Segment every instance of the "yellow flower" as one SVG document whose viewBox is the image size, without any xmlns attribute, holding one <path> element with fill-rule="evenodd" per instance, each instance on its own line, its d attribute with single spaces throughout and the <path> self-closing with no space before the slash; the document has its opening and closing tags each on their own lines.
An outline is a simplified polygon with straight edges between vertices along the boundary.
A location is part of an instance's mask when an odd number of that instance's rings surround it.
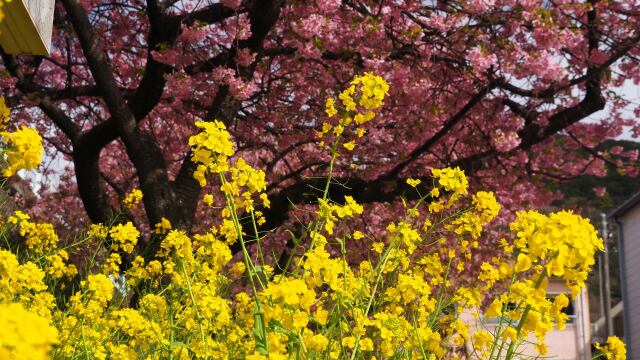
<svg viewBox="0 0 640 360">
<path fill-rule="evenodd" d="M 502 335 L 502 339 L 505 340 L 509 339 L 512 343 L 513 342 L 517 341 L 518 335 L 517 330 L 510 326 L 508 326 L 504 331 Z"/>
<path fill-rule="evenodd" d="M 138 189 L 132 189 L 126 196 L 123 200 L 122 202 L 127 208 L 131 209 L 140 203 L 140 202 L 143 198 L 143 193 Z"/>
<path fill-rule="evenodd" d="M 355 86 L 352 85 L 339 94 L 338 98 L 341 100 L 344 106 L 347 111 L 355 111 L 357 106 L 352 96 L 355 94 Z"/>
<path fill-rule="evenodd" d="M 11 111 L 9 107 L 7 107 L 4 97 L 0 96 L 0 131 L 3 131 L 6 127 L 10 120 L 10 111 Z M 1 21 L 2 16 L 2 12 L 0 9 L 0 19 Z M 2 2 L 0 2 L 0 8 L 2 7 Z"/>
<path fill-rule="evenodd" d="M 322 128 L 320 132 L 318 133 L 321 138 L 330 131 L 333 127 L 330 123 L 324 122 L 322 126 Z"/>
<path fill-rule="evenodd" d="M 588 220 L 570 212 L 564 211 L 553 213 L 547 216 L 535 211 L 525 211 L 516 213 L 516 220 L 510 224 L 510 228 L 516 235 L 514 246 L 527 255 L 532 263 L 542 262 L 547 275 L 560 277 L 565 280 L 566 287 L 571 290 L 572 296 L 576 296 L 584 285 L 592 266 L 595 262 L 595 253 L 603 249 L 602 239 L 598 238 L 596 230 Z"/>
<path fill-rule="evenodd" d="M 370 338 L 366 337 L 360 340 L 359 344 L 362 351 L 374 351 L 373 342 Z"/>
<path fill-rule="evenodd" d="M 335 103 L 333 98 L 327 98 L 325 106 L 325 110 L 328 117 L 332 117 L 337 114 L 337 110 L 335 108 Z"/>
<path fill-rule="evenodd" d="M 238 278 L 244 274 L 246 270 L 246 267 L 243 261 L 237 261 L 229 270 L 229 271 L 232 277 L 237 278 Z"/>
<path fill-rule="evenodd" d="M 371 111 L 370 111 L 363 114 L 357 113 L 359 114 L 356 114 L 353 120 L 358 126 L 370 121 L 374 118 L 375 118 L 375 113 Z"/>
<path fill-rule="evenodd" d="M 532 264 L 530 257 L 525 254 L 522 253 L 518 254 L 515 270 L 517 272 L 523 272 L 528 270 L 531 268 Z"/>
<path fill-rule="evenodd" d="M 328 311 L 323 309 L 324 308 L 319 307 L 315 312 L 314 315 L 314 319 L 323 326 L 326 325 L 329 313 Z"/>
<path fill-rule="evenodd" d="M 87 279 L 88 285 L 88 290 L 93 293 L 91 298 L 101 301 L 105 302 L 105 303 L 111 299 L 113 295 L 114 285 L 109 278 L 102 274 L 97 274 L 95 275 L 89 275 Z"/>
<path fill-rule="evenodd" d="M 30 217 L 20 211 L 16 211 L 15 214 L 8 218 L 10 224 L 18 224 L 20 229 L 20 235 L 24 236 L 27 247 L 36 254 L 44 254 L 55 250 L 59 239 L 51 223 L 37 223 L 29 221 Z"/>
<path fill-rule="evenodd" d="M 626 349 L 625 345 L 618 337 L 614 336 L 607 337 L 607 342 L 605 346 L 603 346 L 596 342 L 596 348 L 600 350 L 607 360 L 626 360 Z"/>
<path fill-rule="evenodd" d="M 353 78 L 351 85 L 361 85 L 360 90 L 362 94 L 358 104 L 368 110 L 375 109 L 381 106 L 386 95 L 388 95 L 389 86 L 385 80 L 381 77 L 365 72 L 363 76 Z"/>
<path fill-rule="evenodd" d="M 352 336 L 348 336 L 343 338 L 341 344 L 342 342 L 342 346 L 349 348 L 353 348 L 355 346 L 356 338 Z"/>
<path fill-rule="evenodd" d="M 313 332 L 305 329 L 303 336 L 304 338 L 305 345 L 307 349 L 312 350 L 321 351 L 326 349 L 329 343 L 329 341 L 324 335 L 320 334 L 313 334 Z"/>
<path fill-rule="evenodd" d="M 204 130 L 199 135 L 193 136 L 189 139 L 189 145 L 197 147 L 195 148 L 203 147 L 215 153 L 230 156 L 234 155 L 234 146 L 230 136 L 224 124 L 218 120 L 214 120 L 213 122 L 196 121 L 195 126 Z"/>
<path fill-rule="evenodd" d="M 342 145 L 348 150 L 351 151 L 355 148 L 356 145 L 354 140 L 347 142 Z"/>
<path fill-rule="evenodd" d="M 138 240 L 140 233 L 130 221 L 125 224 L 119 224 L 109 230 L 109 234 L 114 241 L 111 247 L 114 250 L 122 249 L 125 253 L 131 253 Z"/>
<path fill-rule="evenodd" d="M 105 274 L 114 276 L 117 280 L 118 276 L 119 278 L 120 266 L 122 262 L 120 255 L 117 253 L 111 253 L 105 262 L 103 266 L 103 271 Z"/>
<path fill-rule="evenodd" d="M 548 350 L 546 343 L 543 341 L 539 342 L 536 342 L 534 346 L 537 351 L 541 356 L 545 356 L 547 354 Z M 623 358 L 626 359 L 626 358 L 627 357 Z"/>
<path fill-rule="evenodd" d="M 50 268 L 46 269 L 49 274 L 53 275 L 56 279 L 60 278 L 64 276 L 71 277 L 75 276 L 78 272 L 76 266 L 73 264 L 68 264 L 64 263 L 70 258 L 66 250 L 60 250 L 54 254 L 45 257 L 50 264 Z"/>
<path fill-rule="evenodd" d="M 156 224 L 155 226 L 154 233 L 157 234 L 165 234 L 172 229 L 172 226 L 169 220 L 163 217 L 162 216 L 161 221 L 161 222 Z"/>
<path fill-rule="evenodd" d="M 493 220 L 498 214 L 501 208 L 501 206 L 497 201 L 493 193 L 494 192 L 490 192 L 480 191 L 473 196 L 473 205 L 480 214 L 481 219 L 485 222 L 489 222 Z"/>
<path fill-rule="evenodd" d="M 263 203 L 263 207 L 266 208 L 270 208 L 270 202 L 268 198 L 267 194 L 263 193 L 262 192 L 259 196 Z"/>
<path fill-rule="evenodd" d="M 57 330 L 44 318 L 26 310 L 20 303 L 6 303 L 0 305 L 0 328 L 4 332 L 0 338 L 0 359 L 49 359 L 49 352 L 52 346 L 59 342 L 57 338 L 58 334 Z"/>
<path fill-rule="evenodd" d="M 463 170 L 458 167 L 454 168 L 432 169 L 432 173 L 434 178 L 438 181 L 439 185 L 443 187 L 447 191 L 451 191 L 457 196 L 467 194 L 468 185 L 468 181 L 465 175 Z"/>
<path fill-rule="evenodd" d="M 434 201 L 429 204 L 428 209 L 430 213 L 438 213 L 444 209 L 444 203 L 441 201 Z"/>
<path fill-rule="evenodd" d="M 13 132 L 0 132 L 0 134 L 9 147 L 6 151 L 6 159 L 8 163 L 8 167 L 3 172 L 3 176 L 7 177 L 11 176 L 21 169 L 35 169 L 41 162 L 43 150 L 42 139 L 36 130 L 23 126 L 20 129 Z"/>
<path fill-rule="evenodd" d="M 209 171 L 218 172 L 226 170 L 228 167 L 227 159 L 235 153 L 234 147 L 230 133 L 226 130 L 226 126 L 220 121 L 215 120 L 211 122 L 196 121 L 195 125 L 203 131 L 189 138 L 189 142 L 192 152 L 192 161 L 199 165 L 193 175 L 195 179 L 199 181 L 202 188 L 206 185 L 206 173 Z"/>
<path fill-rule="evenodd" d="M 474 349 L 479 351 L 483 349 L 488 345 L 490 345 L 493 341 L 493 335 L 487 331 L 483 329 L 481 329 L 477 331 L 472 335 Z"/>
<path fill-rule="evenodd" d="M 212 206 L 214 201 L 213 196 L 212 194 L 205 194 L 203 197 L 203 202 L 208 206 Z"/>
<path fill-rule="evenodd" d="M 297 312 L 293 317 L 293 327 L 297 329 L 298 329 L 302 328 L 307 326 L 308 321 L 308 315 L 304 312 Z"/>
<path fill-rule="evenodd" d="M 107 235 L 108 235 L 109 231 L 103 224 L 91 224 L 89 229 L 86 234 L 90 237 L 97 239 L 102 240 L 106 239 Z"/>
<path fill-rule="evenodd" d="M 487 317 L 497 317 L 501 315 L 502 313 L 503 302 L 498 299 L 495 299 L 488 307 L 483 314 Z"/>
<path fill-rule="evenodd" d="M 406 180 L 406 183 L 411 186 L 415 188 L 416 187 L 421 183 L 421 180 L 417 179 L 414 179 L 410 178 Z"/>
</svg>

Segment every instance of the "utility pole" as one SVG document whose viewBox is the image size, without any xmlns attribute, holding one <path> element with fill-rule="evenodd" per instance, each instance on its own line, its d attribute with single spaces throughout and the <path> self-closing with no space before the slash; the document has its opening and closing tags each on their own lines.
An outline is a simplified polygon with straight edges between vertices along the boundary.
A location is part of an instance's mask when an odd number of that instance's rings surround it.
<svg viewBox="0 0 640 360">
<path fill-rule="evenodd" d="M 601 285 L 603 286 L 604 304 L 605 332 L 605 339 L 613 335 L 613 328 L 611 316 L 611 293 L 610 282 L 609 261 L 608 238 L 607 217 L 605 213 L 601 213 L 602 223 L 602 228 L 601 232 L 604 246 L 603 259 L 603 281 Z"/>
<path fill-rule="evenodd" d="M 598 256 L 598 275 L 599 297 L 599 316 L 604 318 L 605 314 L 604 293 L 605 293 L 604 286 L 604 253 L 600 253 Z M 600 328 L 595 328 L 595 335 L 599 337 L 604 335 L 604 331 Z M 598 340 L 601 342 L 603 340 Z"/>
</svg>

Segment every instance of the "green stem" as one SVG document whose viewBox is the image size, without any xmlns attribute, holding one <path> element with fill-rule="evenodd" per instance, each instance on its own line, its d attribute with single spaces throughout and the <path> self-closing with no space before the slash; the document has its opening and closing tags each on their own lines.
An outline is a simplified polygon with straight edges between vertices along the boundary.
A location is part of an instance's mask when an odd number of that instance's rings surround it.
<svg viewBox="0 0 640 360">
<path fill-rule="evenodd" d="M 339 144 L 340 138 L 339 134 L 334 141 L 331 147 L 331 152 L 332 156 L 329 165 L 329 172 L 327 176 L 327 180 L 325 186 L 322 197 L 322 202 L 326 201 L 328 196 L 328 192 L 330 187 L 332 178 L 334 165 L 338 155 L 337 148 Z M 321 222 L 318 218 L 314 223 L 314 230 L 310 234 L 312 235 L 310 249 L 313 249 L 315 242 L 315 238 L 313 235 L 317 234 L 318 229 Z M 300 268 L 301 262 L 303 258 L 302 256 L 298 263 L 296 268 Z"/>
<path fill-rule="evenodd" d="M 364 316 L 367 316 L 370 310 L 373 303 L 378 286 L 380 281 L 382 277 L 383 269 L 387 262 L 392 249 L 392 247 L 388 247 L 383 255 L 383 259 L 380 263 L 380 267 L 375 281 L 369 301 L 366 308 L 364 312 Z M 359 341 L 362 335 L 358 335 L 356 338 L 355 345 L 350 359 L 354 360 L 359 346 Z"/>
<path fill-rule="evenodd" d="M 234 201 L 230 194 L 225 193 L 225 198 L 227 203 L 227 207 L 229 208 L 236 232 L 242 249 L 244 262 L 249 274 L 249 279 L 253 292 L 253 296 L 257 307 L 255 316 L 260 325 L 260 327 L 267 351 L 268 353 L 268 344 L 266 341 L 267 337 L 266 330 L 266 326 L 263 315 L 261 311 L 261 305 L 254 277 L 256 276 L 256 270 L 249 253 L 246 247 L 242 233 L 242 229 L 240 225 Z M 227 182 L 223 172 L 218 172 L 222 186 Z M 258 276 L 258 280 L 263 290 L 265 287 Z"/>
<path fill-rule="evenodd" d="M 516 331 L 518 338 L 527 318 L 528 314 L 531 310 L 532 306 L 528 303 L 520 319 L 516 328 Z M 506 360 L 512 359 L 513 353 L 515 350 L 515 342 L 511 341 L 507 351 L 505 359 Z M 546 268 L 545 268 L 537 280 L 535 285 L 535 289 L 538 289 L 547 275 Z"/>
<path fill-rule="evenodd" d="M 502 326 L 504 322 L 504 317 L 502 314 L 502 309 L 501 307 L 500 319 L 498 327 L 496 331 L 494 341 L 492 345 L 489 357 L 489 359 L 492 359 L 498 340 L 497 340 L 501 335 L 502 330 Z M 511 278 L 508 289 L 509 288 L 510 289 L 510 287 L 513 283 L 515 281 L 515 277 L 516 273 L 514 272 Z M 498 355 L 499 356 L 501 352 L 504 345 L 503 341 L 502 343 L 501 341 L 501 346 L 499 350 Z M 507 294 L 507 298 L 510 294 L 511 290 L 508 290 Z M 504 308 L 504 303 L 503 306 Z"/>
</svg>

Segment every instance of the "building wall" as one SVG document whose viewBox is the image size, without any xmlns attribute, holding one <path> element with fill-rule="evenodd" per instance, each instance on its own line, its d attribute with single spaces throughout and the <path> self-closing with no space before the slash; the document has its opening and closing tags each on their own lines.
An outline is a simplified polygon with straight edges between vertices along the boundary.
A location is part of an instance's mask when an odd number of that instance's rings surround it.
<svg viewBox="0 0 640 360">
<path fill-rule="evenodd" d="M 619 219 L 622 224 L 623 247 L 621 256 L 623 257 L 623 267 L 622 287 L 625 304 L 625 313 L 627 325 L 626 329 L 625 340 L 627 341 L 628 359 L 637 359 L 640 355 L 640 206 L 637 205 L 627 212 Z"/>
<path fill-rule="evenodd" d="M 591 360 L 591 341 L 588 298 L 588 294 L 585 289 L 574 301 L 575 318 L 573 323 L 567 324 L 565 329 L 561 330 L 554 329 L 546 334 L 545 341 L 548 348 L 548 354 L 543 358 L 549 358 L 557 360 Z M 461 316 L 467 323 L 472 324 L 470 331 L 471 334 L 478 329 L 484 329 L 494 333 L 498 324 L 484 323 L 476 320 L 474 316 L 468 313 L 463 313 Z M 552 281 L 547 290 L 548 294 L 564 293 L 568 295 L 568 292 L 563 283 Z M 525 357 L 529 356 L 534 357 L 538 355 L 533 345 L 523 344 L 520 348 L 521 354 Z M 533 335 L 527 340 L 532 343 L 537 342 Z M 470 347 L 469 353 L 473 352 Z"/>
</svg>

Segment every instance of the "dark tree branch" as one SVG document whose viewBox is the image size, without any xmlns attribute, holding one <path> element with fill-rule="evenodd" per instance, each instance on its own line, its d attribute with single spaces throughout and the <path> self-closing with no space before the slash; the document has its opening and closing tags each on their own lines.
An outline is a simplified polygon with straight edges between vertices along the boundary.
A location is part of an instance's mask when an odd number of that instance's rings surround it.
<svg viewBox="0 0 640 360">
<path fill-rule="evenodd" d="M 175 204 L 174 193 L 169 185 L 169 181 L 162 153 L 152 136 L 138 130 L 136 117 L 117 87 L 109 63 L 95 34 L 84 9 L 77 0 L 62 0 L 63 4 L 80 42 L 83 52 L 95 81 L 108 108 L 117 133 L 122 140 L 128 156 L 132 161 L 139 179 L 141 189 L 145 195 L 143 199 L 149 223 L 154 224 L 160 222 L 163 217 L 167 218 L 178 227 L 184 227 L 184 222 L 175 215 Z M 95 158 L 95 153 L 91 155 Z"/>
<path fill-rule="evenodd" d="M 536 122 L 539 116 L 536 110 L 526 108 L 525 106 L 507 98 L 501 102 L 508 107 L 513 113 L 519 116 L 525 120 L 526 125 Z"/>
<path fill-rule="evenodd" d="M 610 165 L 615 168 L 618 168 L 618 165 L 614 162 L 604 156 L 594 149 L 588 146 L 581 141 L 580 140 L 573 132 L 569 131 L 567 132 L 570 138 L 584 150 L 586 151 L 592 156 L 603 161 L 607 164 Z"/>
<path fill-rule="evenodd" d="M 542 127 L 535 123 L 531 123 L 518 132 L 521 142 L 517 148 L 503 155 L 494 149 L 485 150 L 453 162 L 448 166 L 459 166 L 469 174 L 473 173 L 485 167 L 490 160 L 498 156 L 508 156 L 513 154 L 517 151 L 526 150 L 565 129 L 571 125 L 604 108 L 605 100 L 602 96 L 600 88 L 600 74 L 592 74 L 588 82 L 585 96 L 581 102 L 574 106 L 560 110 L 549 118 L 548 126 Z M 334 180 L 348 187 L 332 187 L 329 195 L 331 199 L 339 200 L 346 195 L 351 195 L 360 203 L 393 201 L 401 195 L 409 199 L 413 199 L 415 195 L 402 179 L 397 178 L 396 172 L 396 179 L 386 176 L 382 176 L 375 180 L 368 181 L 357 178 L 339 178 Z M 310 179 L 304 182 L 299 182 L 283 189 L 271 196 L 271 208 L 266 213 L 268 228 L 275 228 L 287 219 L 287 213 L 291 204 L 299 204 L 312 201 L 318 196 L 312 189 L 322 187 L 324 179 Z M 521 113 L 525 109 L 513 107 Z M 423 145 L 433 141 L 429 138 Z M 464 107 L 456 115 L 463 113 Z M 597 68 L 590 71 L 602 71 Z M 465 107 L 469 106 L 474 103 L 470 102 Z"/>
<path fill-rule="evenodd" d="M 392 170 L 385 174 L 384 179 L 388 180 L 394 178 L 411 163 L 422 155 L 430 150 L 432 146 L 436 144 L 441 139 L 452 130 L 454 126 L 464 119 L 467 114 L 490 92 L 493 87 L 491 84 L 482 88 L 456 113 L 444 122 L 444 124 L 440 130 L 409 153 L 407 157 L 396 165 Z"/>
<path fill-rule="evenodd" d="M 76 142 L 80 132 L 80 130 L 66 114 L 53 104 L 52 100 L 36 85 L 25 77 L 25 75 L 20 69 L 14 56 L 6 53 L 2 50 L 2 57 L 6 68 L 17 80 L 17 88 L 26 95 L 33 94 L 40 100 L 38 106 L 70 140 L 72 144 Z"/>
<path fill-rule="evenodd" d="M 235 54 L 239 48 L 247 48 L 258 54 L 255 61 L 247 67 L 238 68 L 238 75 L 246 80 L 250 79 L 258 62 L 262 56 L 264 40 L 275 24 L 279 17 L 280 9 L 283 4 L 283 0 L 262 0 L 251 2 L 248 12 L 252 35 L 247 39 L 237 43 L 226 53 L 220 55 L 217 59 L 223 59 L 228 67 L 235 67 Z M 195 212 L 200 191 L 200 186 L 193 176 L 196 166 L 191 160 L 191 154 L 189 150 L 184 158 L 179 172 L 172 186 L 177 195 L 178 199 L 186 214 L 190 213 L 192 217 Z M 231 95 L 227 86 L 220 86 L 207 115 L 207 121 L 217 119 L 229 125 L 236 116 L 241 107 L 241 102 L 237 100 Z"/>
<path fill-rule="evenodd" d="M 172 16 L 167 16 L 164 24 L 169 32 L 177 32 L 182 24 L 188 25 L 192 25 L 197 22 L 207 23 L 210 24 L 220 22 L 226 19 L 240 14 L 247 11 L 244 9 L 235 10 L 225 6 L 221 3 L 215 3 L 194 12 Z M 167 5 L 158 4 L 156 1 L 147 1 L 150 8 L 157 14 L 163 13 Z"/>
</svg>

